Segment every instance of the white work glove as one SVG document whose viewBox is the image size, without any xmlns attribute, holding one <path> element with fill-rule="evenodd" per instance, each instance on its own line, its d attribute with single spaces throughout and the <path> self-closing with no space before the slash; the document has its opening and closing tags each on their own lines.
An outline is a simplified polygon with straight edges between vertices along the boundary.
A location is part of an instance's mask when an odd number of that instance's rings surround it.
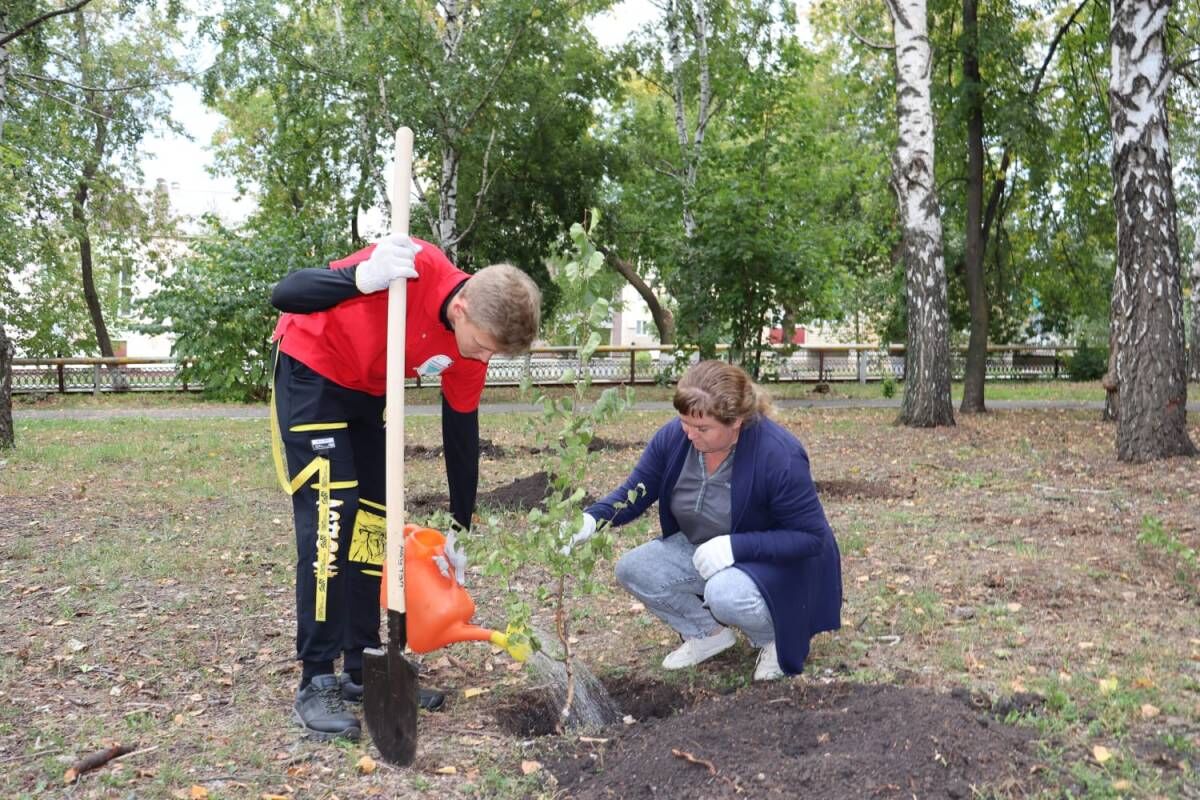
<svg viewBox="0 0 1200 800">
<path fill-rule="evenodd" d="M 464 551 L 457 547 L 456 532 L 452 529 L 446 536 L 444 547 L 444 555 L 434 555 L 433 560 L 443 577 L 450 578 L 450 569 L 453 569 L 454 576 L 460 586 L 464 586 L 467 557 Z"/>
<path fill-rule="evenodd" d="M 569 556 L 575 547 L 589 540 L 596 532 L 597 520 L 585 512 L 582 516 L 582 521 L 577 531 L 571 537 L 567 543 L 563 545 L 560 551 L 563 556 Z M 568 524 L 565 520 L 562 525 L 560 536 L 565 537 L 569 529 Z"/>
<path fill-rule="evenodd" d="M 693 564 L 703 579 L 707 580 L 720 571 L 734 564 L 731 535 L 721 535 L 708 540 L 697 547 L 693 555 Z"/>
<path fill-rule="evenodd" d="M 356 267 L 356 284 L 359 291 L 364 294 L 368 294 L 386 289 L 394 279 L 417 279 L 418 275 L 415 269 L 415 258 L 421 248 L 408 237 L 400 234 L 392 234 L 378 241 L 370 257 Z"/>
</svg>

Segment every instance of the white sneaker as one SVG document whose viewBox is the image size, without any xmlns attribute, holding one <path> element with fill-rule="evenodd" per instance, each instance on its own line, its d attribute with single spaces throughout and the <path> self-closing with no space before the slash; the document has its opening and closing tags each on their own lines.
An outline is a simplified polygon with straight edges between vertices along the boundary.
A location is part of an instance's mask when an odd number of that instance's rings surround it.
<svg viewBox="0 0 1200 800">
<path fill-rule="evenodd" d="M 753 677 L 757 681 L 774 680 L 783 677 L 784 673 L 779 665 L 777 656 L 776 643 L 772 642 L 760 649 Z"/>
<path fill-rule="evenodd" d="M 662 663 L 664 669 L 672 670 L 684 668 L 696 665 L 722 652 L 735 644 L 736 640 L 736 635 L 732 629 L 723 627 L 718 632 L 706 637 L 687 640 L 678 648 L 666 656 Z"/>
</svg>

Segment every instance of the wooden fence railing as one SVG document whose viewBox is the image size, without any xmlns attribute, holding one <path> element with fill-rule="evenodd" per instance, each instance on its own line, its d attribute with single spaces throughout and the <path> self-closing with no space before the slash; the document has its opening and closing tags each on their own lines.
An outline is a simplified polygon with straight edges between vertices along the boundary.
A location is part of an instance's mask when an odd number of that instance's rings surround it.
<svg viewBox="0 0 1200 800">
<path fill-rule="evenodd" d="M 96 393 L 138 391 L 197 391 L 203 386 L 185 380 L 177 362 L 168 358 L 55 358 L 47 359 L 13 359 L 13 393 Z M 586 370 L 595 384 L 672 382 L 687 362 L 677 360 L 674 346 L 600 347 L 586 365 L 580 364 L 575 347 L 535 347 L 528 355 L 516 358 L 495 358 L 489 363 L 487 385 L 517 385 L 527 378 L 534 384 L 547 385 L 561 383 L 564 370 Z M 904 347 L 900 345 L 885 347 L 849 344 L 777 348 L 766 353 L 759 375 L 764 382 L 806 382 L 904 380 Z M 988 348 L 987 376 L 989 380 L 1055 379 L 1069 377 L 1065 360 L 1075 348 L 1026 345 L 1002 345 Z M 951 371 L 956 379 L 962 377 L 966 351 L 955 352 Z M 410 380 L 412 386 L 436 385 L 437 379 Z"/>
</svg>

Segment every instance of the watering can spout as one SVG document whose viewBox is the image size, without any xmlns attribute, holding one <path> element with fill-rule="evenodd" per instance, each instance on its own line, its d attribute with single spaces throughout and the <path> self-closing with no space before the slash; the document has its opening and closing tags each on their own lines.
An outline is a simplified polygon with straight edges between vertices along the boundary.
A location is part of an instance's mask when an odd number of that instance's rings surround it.
<svg viewBox="0 0 1200 800">
<path fill-rule="evenodd" d="M 454 577 L 442 575 L 433 558 L 444 555 L 445 538 L 440 532 L 410 524 L 405 526 L 405 596 L 407 615 L 407 638 L 409 647 L 415 652 L 424 653 L 461 641 L 487 641 L 506 650 L 515 660 L 524 661 L 531 653 L 530 647 L 512 626 L 504 633 L 469 623 L 477 608 L 470 596 Z"/>
</svg>

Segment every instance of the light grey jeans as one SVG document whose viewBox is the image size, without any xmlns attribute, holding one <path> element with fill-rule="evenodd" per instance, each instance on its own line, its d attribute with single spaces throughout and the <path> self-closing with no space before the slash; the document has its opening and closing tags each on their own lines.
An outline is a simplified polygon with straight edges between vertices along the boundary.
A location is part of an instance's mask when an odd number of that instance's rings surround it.
<svg viewBox="0 0 1200 800">
<path fill-rule="evenodd" d="M 692 558 L 695 548 L 680 531 L 668 537 L 647 542 L 626 553 L 618 561 L 615 569 L 616 579 L 654 614 L 686 639 L 701 638 L 715 633 L 721 624 L 741 629 L 755 647 L 763 647 L 775 639 L 771 612 L 753 580 L 737 567 L 726 568 L 705 581 L 693 566 Z"/>
</svg>

